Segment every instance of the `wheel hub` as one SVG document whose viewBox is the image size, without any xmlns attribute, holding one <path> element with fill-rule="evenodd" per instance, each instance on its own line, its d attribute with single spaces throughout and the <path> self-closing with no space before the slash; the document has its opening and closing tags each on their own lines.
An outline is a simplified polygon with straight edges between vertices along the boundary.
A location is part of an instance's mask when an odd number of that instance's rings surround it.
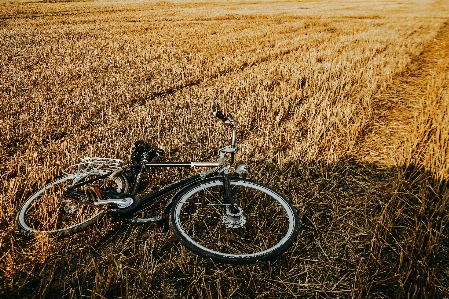
<svg viewBox="0 0 449 299">
<path fill-rule="evenodd" d="M 243 214 L 243 210 L 239 207 L 238 206 L 232 207 L 228 205 L 227 207 L 226 205 L 226 215 L 223 216 L 222 222 L 226 227 L 231 228 L 239 228 L 243 227 L 246 222 L 246 218 Z M 233 210 L 235 211 L 230 211 Z"/>
</svg>

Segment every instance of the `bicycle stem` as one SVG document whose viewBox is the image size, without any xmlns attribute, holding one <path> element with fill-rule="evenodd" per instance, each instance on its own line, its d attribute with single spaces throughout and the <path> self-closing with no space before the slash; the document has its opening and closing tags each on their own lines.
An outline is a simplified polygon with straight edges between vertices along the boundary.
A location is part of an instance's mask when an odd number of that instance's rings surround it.
<svg viewBox="0 0 449 299">
<path fill-rule="evenodd" d="M 231 124 L 232 130 L 232 134 L 231 145 L 234 149 L 236 146 L 235 147 L 236 140 L 236 126 L 233 124 Z"/>
<path fill-rule="evenodd" d="M 218 110 L 218 106 L 215 106 L 213 113 L 214 116 L 220 119 L 224 123 L 230 125 L 232 130 L 231 145 L 230 147 L 233 149 L 233 151 L 226 151 L 230 153 L 231 153 L 231 165 L 234 164 L 234 158 L 236 149 L 237 151 L 236 142 L 236 124 L 239 124 L 238 120 L 230 116 L 229 117 L 225 116 L 222 112 Z M 223 149 L 229 149 L 229 145 L 221 150 L 220 151 L 220 164 L 222 164 L 224 158 L 221 154 Z"/>
<path fill-rule="evenodd" d="M 236 144 L 235 146 L 236 140 L 236 128 L 234 124 L 232 122 L 231 124 L 232 128 L 232 132 L 231 147 L 237 149 Z M 231 159 L 230 164 L 233 165 L 234 163 L 235 151 L 231 153 Z"/>
</svg>

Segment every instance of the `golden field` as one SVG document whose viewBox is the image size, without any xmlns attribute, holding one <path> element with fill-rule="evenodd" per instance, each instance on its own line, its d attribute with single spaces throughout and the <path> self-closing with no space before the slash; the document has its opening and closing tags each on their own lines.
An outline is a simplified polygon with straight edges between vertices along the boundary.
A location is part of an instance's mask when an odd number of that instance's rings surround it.
<svg viewBox="0 0 449 299">
<path fill-rule="evenodd" d="M 448 190 L 449 164 L 449 4 L 444 1 L 395 2 L 391 1 L 146 1 L 0 1 L 0 278 L 0 296 L 8 298 L 26 297 L 159 298 L 183 297 L 206 298 L 443 298 L 449 296 Z M 218 148 L 229 143 L 228 130 L 210 114 L 214 103 L 239 120 L 240 161 L 248 164 L 249 176 L 289 197 L 301 216 L 301 232 L 295 245 L 275 261 L 243 266 L 220 265 L 197 257 L 181 246 L 171 233 L 155 234 L 152 225 L 135 226 L 120 224 L 57 240 L 44 236 L 29 240 L 15 230 L 15 215 L 21 203 L 36 189 L 84 156 L 105 156 L 128 160 L 134 140 L 141 139 L 166 150 L 166 160 L 201 161 L 216 159 Z M 166 171 L 153 174 L 149 189 L 168 183 L 186 172 Z"/>
</svg>

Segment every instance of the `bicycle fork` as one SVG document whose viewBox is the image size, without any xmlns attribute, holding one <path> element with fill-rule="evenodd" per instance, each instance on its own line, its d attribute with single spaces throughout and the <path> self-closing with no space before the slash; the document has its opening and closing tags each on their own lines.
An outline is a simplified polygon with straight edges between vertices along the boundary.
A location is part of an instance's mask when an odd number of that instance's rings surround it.
<svg viewBox="0 0 449 299">
<path fill-rule="evenodd" d="M 223 194 L 225 206 L 226 206 L 225 211 L 226 212 L 223 217 L 222 222 L 226 227 L 231 228 L 238 228 L 242 227 L 246 222 L 246 218 L 243 214 L 243 209 L 236 204 L 233 200 L 229 173 L 228 168 L 225 168 L 223 172 Z"/>
</svg>

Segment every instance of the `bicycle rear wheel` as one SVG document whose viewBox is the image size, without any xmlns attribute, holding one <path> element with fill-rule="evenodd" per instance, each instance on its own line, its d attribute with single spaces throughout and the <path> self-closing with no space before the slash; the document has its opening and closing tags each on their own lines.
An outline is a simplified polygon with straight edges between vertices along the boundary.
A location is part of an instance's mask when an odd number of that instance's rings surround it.
<svg viewBox="0 0 449 299">
<path fill-rule="evenodd" d="M 68 175 L 59 178 L 48 184 L 28 198 L 26 202 L 22 204 L 17 217 L 17 225 L 20 230 L 31 235 L 38 233 L 46 233 L 54 235 L 63 235 L 80 231 L 94 224 L 105 214 L 104 205 L 95 206 L 93 196 L 87 196 L 86 190 L 93 187 L 102 191 L 127 192 L 128 187 L 128 183 L 125 177 L 121 175 L 113 178 L 108 177 L 77 188 L 68 193 L 66 189 L 74 185 L 75 175 Z M 89 175 L 82 180 L 88 180 L 94 178 L 94 175 Z"/>
<path fill-rule="evenodd" d="M 180 195 L 173 205 L 171 216 L 172 227 L 176 236 L 180 239 L 181 243 L 193 252 L 203 257 L 207 257 L 219 262 L 238 264 L 251 263 L 262 260 L 268 260 L 276 257 L 291 246 L 296 240 L 299 229 L 299 223 L 297 214 L 291 203 L 273 190 L 248 180 L 240 179 L 231 180 L 231 189 L 233 201 L 239 207 L 238 211 L 231 212 L 230 205 L 224 203 L 223 196 L 223 183 L 221 178 L 214 178 L 195 185 Z"/>
</svg>

